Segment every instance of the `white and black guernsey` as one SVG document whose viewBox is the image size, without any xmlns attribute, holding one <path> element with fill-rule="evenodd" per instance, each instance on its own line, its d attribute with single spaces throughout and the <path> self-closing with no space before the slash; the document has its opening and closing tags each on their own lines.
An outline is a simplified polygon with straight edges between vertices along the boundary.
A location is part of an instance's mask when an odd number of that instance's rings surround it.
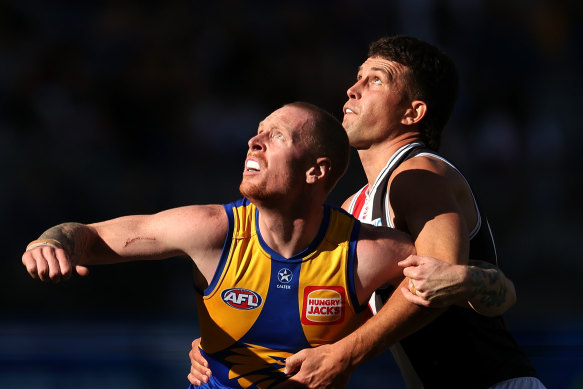
<svg viewBox="0 0 583 389">
<path fill-rule="evenodd" d="M 391 348 L 394 356 L 400 367 L 408 389 L 419 388 L 486 388 L 497 383 L 511 378 L 536 376 L 535 370 L 529 360 L 506 329 L 502 317 L 485 317 L 468 308 L 452 306 L 443 314 L 428 325 Z M 363 221 L 376 225 L 393 226 L 389 208 L 388 183 L 392 173 L 405 160 L 419 156 L 429 156 L 442 160 L 457 170 L 454 165 L 441 156 L 425 148 L 422 143 L 416 142 L 404 146 L 394 154 L 379 175 L 372 188 L 364 187 L 354 197 L 348 210 Z M 478 222 L 470 234 L 470 258 L 483 260 L 499 266 L 494 241 L 486 218 L 481 214 L 473 193 L 478 218 Z M 371 309 L 376 313 L 393 290 L 388 289 L 376 292 L 371 301 Z"/>
</svg>

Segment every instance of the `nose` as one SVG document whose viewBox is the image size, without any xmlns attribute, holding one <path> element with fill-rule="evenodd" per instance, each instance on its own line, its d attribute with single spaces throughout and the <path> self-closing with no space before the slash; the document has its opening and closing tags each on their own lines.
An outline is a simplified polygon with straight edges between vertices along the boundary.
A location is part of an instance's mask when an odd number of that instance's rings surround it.
<svg viewBox="0 0 583 389">
<path fill-rule="evenodd" d="M 249 139 L 248 144 L 250 150 L 264 150 L 265 148 L 264 138 L 263 134 L 265 133 L 261 133 L 256 135 Z"/>
<path fill-rule="evenodd" d="M 347 94 L 350 99 L 357 99 L 361 97 L 361 87 L 363 78 L 355 82 L 352 86 L 347 89 Z"/>
</svg>

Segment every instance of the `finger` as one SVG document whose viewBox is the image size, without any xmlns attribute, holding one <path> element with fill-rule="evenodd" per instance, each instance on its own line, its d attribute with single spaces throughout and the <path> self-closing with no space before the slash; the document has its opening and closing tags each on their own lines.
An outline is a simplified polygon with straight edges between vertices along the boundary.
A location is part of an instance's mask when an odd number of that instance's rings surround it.
<svg viewBox="0 0 583 389">
<path fill-rule="evenodd" d="M 32 256 L 33 255 L 29 252 L 25 252 L 22 257 L 22 262 L 26 268 L 26 269 L 29 274 L 33 279 L 37 279 L 39 278 L 38 274 L 38 270 L 36 262 Z"/>
<path fill-rule="evenodd" d="M 211 371 L 208 368 L 208 363 L 204 362 L 205 363 L 199 363 L 195 358 L 193 354 L 196 352 L 192 351 L 189 354 L 191 362 L 191 371 L 197 378 L 206 382 L 211 375 Z"/>
<path fill-rule="evenodd" d="M 418 267 L 414 266 L 408 266 L 403 269 L 403 274 L 404 276 L 414 280 L 416 280 L 419 272 L 418 271 Z"/>
<path fill-rule="evenodd" d="M 200 380 L 195 377 L 194 377 L 192 373 L 190 373 L 187 377 L 188 381 L 192 384 L 196 386 L 200 386 L 202 384 Z"/>
<path fill-rule="evenodd" d="M 41 248 L 37 248 L 30 251 L 31 256 L 36 264 L 36 272 L 40 280 L 44 282 L 51 281 L 49 276 L 50 272 L 50 265 Z"/>
<path fill-rule="evenodd" d="M 189 376 L 190 377 L 196 380 L 201 381 L 205 383 L 208 383 L 210 376 L 210 370 L 199 364 L 199 363 L 195 361 L 191 363 L 191 364 Z"/>
<path fill-rule="evenodd" d="M 56 283 L 60 282 L 62 277 L 62 272 L 59 261 L 56 256 L 55 249 L 49 246 L 43 246 L 39 248 L 42 253 L 48 264 L 49 269 L 48 273 L 48 277 L 51 282 Z"/>
<path fill-rule="evenodd" d="M 408 282 L 408 289 L 412 294 L 416 294 L 416 290 L 415 285 L 412 279 L 409 279 Z"/>
<path fill-rule="evenodd" d="M 202 355 L 200 351 L 199 344 L 200 346 L 200 338 L 194 339 L 191 345 L 192 348 L 189 354 L 191 361 L 195 361 L 202 365 L 206 367 L 208 367 L 208 363 L 207 361 Z"/>
<path fill-rule="evenodd" d="M 411 291 L 405 287 L 401 287 L 401 291 L 404 297 L 410 302 L 421 306 L 428 307 L 430 306 L 430 302 L 419 296 L 415 294 L 411 293 Z"/>
<path fill-rule="evenodd" d="M 417 266 L 420 262 L 420 257 L 416 255 L 409 255 L 407 258 L 398 262 L 398 266 L 405 267 L 413 266 Z"/>
<path fill-rule="evenodd" d="M 288 375 L 291 374 L 296 373 L 300 369 L 303 359 L 303 353 L 302 355 L 303 350 L 287 358 L 286 359 L 284 373 Z"/>
<path fill-rule="evenodd" d="M 63 249 L 56 249 L 54 252 L 63 280 L 68 280 L 73 274 L 73 267 L 68 257 Z"/>
<path fill-rule="evenodd" d="M 89 274 L 89 270 L 87 267 L 79 265 L 76 265 L 75 268 L 75 273 L 82 277 L 84 277 L 88 275 Z"/>
</svg>

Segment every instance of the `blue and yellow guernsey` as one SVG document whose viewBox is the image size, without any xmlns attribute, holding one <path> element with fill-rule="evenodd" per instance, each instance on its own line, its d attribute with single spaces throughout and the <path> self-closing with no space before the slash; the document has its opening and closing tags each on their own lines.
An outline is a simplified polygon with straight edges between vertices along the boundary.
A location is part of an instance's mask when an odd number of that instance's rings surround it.
<svg viewBox="0 0 583 389">
<path fill-rule="evenodd" d="M 219 264 L 212 282 L 202 294 L 197 293 L 197 304 L 202 337 L 201 346 L 203 356 L 208 360 L 213 375 L 209 383 L 200 387 L 213 388 L 268 388 L 286 379 L 283 370 L 286 358 L 299 350 L 333 342 L 347 335 L 362 323 L 365 308 L 358 305 L 354 285 L 354 259 L 360 222 L 342 210 L 326 205 L 323 220 L 317 237 L 305 250 L 287 259 L 268 247 L 262 238 L 258 223 L 260 215 L 256 207 L 245 198 L 224 206 L 229 220 L 229 230 Z"/>
</svg>

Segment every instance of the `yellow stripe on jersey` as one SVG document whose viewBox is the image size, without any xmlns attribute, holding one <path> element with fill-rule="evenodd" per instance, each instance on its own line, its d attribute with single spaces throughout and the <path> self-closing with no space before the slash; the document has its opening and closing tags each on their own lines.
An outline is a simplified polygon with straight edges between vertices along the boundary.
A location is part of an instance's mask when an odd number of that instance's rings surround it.
<svg viewBox="0 0 583 389">
<path fill-rule="evenodd" d="M 230 220 L 230 229 L 221 260 L 212 283 L 202 295 L 197 292 L 197 305 L 202 338 L 201 347 L 210 361 L 213 374 L 222 384 L 238 387 L 268 387 L 267 382 L 281 381 L 285 358 L 303 348 L 334 342 L 352 331 L 362 323 L 362 317 L 355 306 L 352 275 L 354 253 L 359 222 L 343 211 L 326 206 L 324 219 L 318 235 L 309 247 L 290 258 L 284 258 L 263 242 L 258 224 L 259 213 L 254 205 L 245 199 L 224 206 Z"/>
</svg>

